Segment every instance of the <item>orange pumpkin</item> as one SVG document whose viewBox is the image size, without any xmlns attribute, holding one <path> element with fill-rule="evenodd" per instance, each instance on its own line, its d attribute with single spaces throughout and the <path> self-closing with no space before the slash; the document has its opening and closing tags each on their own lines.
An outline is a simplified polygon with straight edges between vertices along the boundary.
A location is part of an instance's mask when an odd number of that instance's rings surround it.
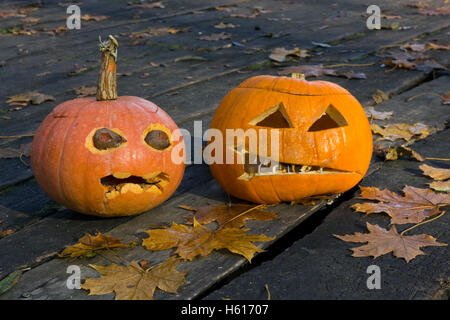
<svg viewBox="0 0 450 320">
<path fill-rule="evenodd" d="M 219 130 L 225 137 L 227 129 L 259 130 L 266 129 L 269 151 L 271 143 L 271 129 L 278 129 L 279 136 L 278 162 L 272 161 L 270 153 L 265 157 L 261 154 L 259 134 L 256 155 L 249 154 L 248 141 L 243 143 L 246 147 L 239 151 L 233 142 L 235 157 L 242 157 L 241 163 L 227 164 L 211 163 L 210 168 L 213 176 L 228 193 L 236 197 L 257 203 L 274 203 L 297 200 L 306 197 L 343 192 L 355 186 L 363 177 L 368 169 L 372 153 L 372 136 L 369 122 L 361 105 L 347 90 L 333 83 L 324 81 L 307 81 L 302 77 L 279 77 L 263 75 L 250 78 L 228 93 L 219 106 L 212 120 L 211 127 Z M 228 147 L 224 143 L 223 155 Z"/>
<path fill-rule="evenodd" d="M 111 35 L 109 41 L 101 42 L 102 61 L 98 84 L 97 98 L 81 98 L 68 101 L 57 106 L 46 118 L 37 130 L 32 146 L 31 159 L 32 168 L 37 181 L 45 192 L 55 201 L 78 212 L 105 217 L 133 215 L 149 210 L 166 200 L 178 187 L 184 172 L 184 163 L 176 164 L 171 160 L 171 150 L 180 143 L 178 147 L 184 155 L 184 143 L 182 138 L 174 142 L 172 135 L 177 126 L 167 113 L 153 103 L 142 98 L 130 96 L 117 97 L 116 88 L 116 72 L 117 42 Z"/>
</svg>

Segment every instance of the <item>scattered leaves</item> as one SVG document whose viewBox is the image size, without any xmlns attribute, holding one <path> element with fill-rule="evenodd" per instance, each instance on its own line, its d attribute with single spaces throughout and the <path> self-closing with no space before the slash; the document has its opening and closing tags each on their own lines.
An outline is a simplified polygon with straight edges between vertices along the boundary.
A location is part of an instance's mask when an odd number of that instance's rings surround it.
<svg viewBox="0 0 450 320">
<path fill-rule="evenodd" d="M 388 253 L 393 252 L 394 256 L 405 259 L 407 263 L 419 255 L 424 255 L 424 252 L 420 250 L 421 247 L 432 246 L 446 246 L 446 244 L 437 242 L 435 238 L 429 235 L 424 234 L 409 236 L 404 236 L 399 234 L 394 226 L 391 226 L 390 230 L 387 230 L 377 225 L 373 225 L 367 222 L 367 228 L 370 232 L 365 234 L 357 232 L 352 235 L 333 235 L 336 237 L 347 242 L 367 242 L 367 244 L 362 246 L 350 249 L 353 251 L 352 257 L 367 257 L 372 256 L 375 258 Z"/>
<path fill-rule="evenodd" d="M 390 119 L 393 114 L 393 111 L 381 112 L 375 110 L 374 107 L 370 106 L 370 107 L 365 108 L 365 112 L 367 116 L 369 119 L 380 120 L 386 120 Z"/>
<path fill-rule="evenodd" d="M 356 203 L 350 207 L 354 209 L 358 212 L 362 212 L 367 214 L 385 212 L 391 217 L 391 224 L 419 223 L 425 219 L 440 212 L 440 207 L 450 205 L 450 195 L 436 193 L 428 189 L 421 189 L 406 185 L 403 189 L 404 196 L 401 196 L 387 189 L 381 190 L 375 187 L 361 187 L 361 198 L 365 199 L 379 201 L 376 203 Z"/>
<path fill-rule="evenodd" d="M 229 228 L 220 228 L 214 231 L 200 224 L 194 219 L 192 227 L 184 225 L 173 223 L 171 227 L 164 229 L 155 229 L 146 231 L 150 237 L 143 239 L 142 245 L 149 250 L 165 250 L 177 247 L 176 252 L 182 259 L 189 260 L 193 260 L 197 255 L 206 256 L 214 250 L 226 249 L 234 253 L 242 255 L 250 262 L 255 253 L 264 251 L 251 243 L 256 242 L 270 241 L 274 239 L 263 235 L 249 235 L 245 233 L 249 229 Z"/>
<path fill-rule="evenodd" d="M 53 96 L 44 94 L 37 92 L 33 92 L 29 91 L 29 92 L 24 93 L 9 97 L 9 98 L 6 102 L 11 105 L 21 105 L 25 106 L 29 104 L 30 103 L 36 105 L 41 104 L 47 101 L 54 101 L 55 99 Z"/>
<path fill-rule="evenodd" d="M 423 139 L 437 130 L 426 125 L 421 123 L 417 123 L 413 125 L 406 123 L 395 123 L 393 124 L 389 124 L 383 127 L 382 127 L 377 124 L 371 124 L 372 132 L 383 137 L 376 140 L 388 140 L 393 141 L 401 139 L 408 141 L 412 139 L 417 140 Z"/>
<path fill-rule="evenodd" d="M 97 87 L 95 86 L 87 87 L 83 85 L 82 87 L 73 89 L 75 93 L 78 97 L 95 96 L 97 91 Z"/>
<path fill-rule="evenodd" d="M 231 23 L 227 23 L 221 22 L 218 24 L 213 26 L 218 29 L 232 28 L 236 28 L 234 27 L 236 26 Z"/>
<path fill-rule="evenodd" d="M 225 33 L 226 32 L 223 32 L 219 33 L 214 33 L 210 35 L 206 35 L 200 36 L 200 40 L 213 41 L 226 40 L 231 39 L 231 34 Z"/>
<path fill-rule="evenodd" d="M 25 144 L 21 144 L 19 148 L 18 149 L 10 147 L 0 149 L 0 158 L 16 158 L 22 156 L 29 156 L 31 151 L 31 146 L 32 142 Z"/>
<path fill-rule="evenodd" d="M 87 257 L 89 258 L 95 256 L 95 251 L 105 249 L 110 249 L 119 247 L 124 248 L 129 247 L 135 245 L 135 243 L 123 244 L 117 239 L 107 235 L 103 235 L 102 233 L 98 232 L 98 234 L 94 236 L 88 233 L 78 240 L 78 243 L 67 247 L 57 256 L 61 258 L 69 257 L 73 258 L 80 257 Z"/>
<path fill-rule="evenodd" d="M 101 15 L 99 16 L 94 16 L 87 14 L 85 14 L 81 16 L 81 19 L 85 21 L 95 21 L 97 22 L 106 20 L 110 17 L 108 16 Z"/>
<path fill-rule="evenodd" d="M 437 168 L 424 164 L 418 167 L 423 171 L 424 174 L 436 180 L 440 181 L 450 179 L 450 169 L 447 169 Z"/>
<path fill-rule="evenodd" d="M 194 216 L 185 217 L 189 224 L 193 224 L 193 219 L 195 219 L 201 224 L 207 224 L 214 221 L 218 223 L 219 226 L 223 226 L 227 228 L 239 228 L 244 227 L 247 219 L 254 219 L 264 221 L 269 221 L 279 218 L 274 212 L 265 211 L 266 206 L 258 206 L 243 204 L 232 204 L 231 206 L 223 205 L 208 205 L 200 207 L 180 206 L 181 208 L 195 212 Z"/>
<path fill-rule="evenodd" d="M 430 188 L 431 188 L 437 191 L 446 192 L 450 192 L 450 180 L 446 180 L 448 181 L 436 181 L 429 184 Z"/>
<path fill-rule="evenodd" d="M 17 270 L 15 271 L 14 271 L 9 274 L 4 279 L 0 280 L 0 295 L 1 295 L 9 290 L 17 284 L 21 277 L 24 270 Z"/>
<path fill-rule="evenodd" d="M 13 234 L 16 231 L 13 229 L 7 229 L 0 232 L 0 239 L 9 235 Z"/>
<path fill-rule="evenodd" d="M 280 47 L 281 48 L 276 48 L 272 50 L 271 54 L 269 56 L 270 59 L 278 62 L 282 62 L 287 61 L 288 57 L 299 58 L 303 58 L 308 57 L 310 56 L 307 50 L 296 48 L 290 50 Z"/>
<path fill-rule="evenodd" d="M 101 274 L 101 278 L 89 278 L 80 286 L 86 290 L 90 290 L 89 295 L 101 295 L 115 292 L 115 300 L 152 300 L 156 288 L 171 293 L 177 293 L 178 288 L 185 282 L 185 275 L 187 271 L 180 272 L 176 269 L 179 262 L 177 259 L 172 257 L 162 263 L 150 268 L 145 269 L 134 261 L 127 266 L 121 266 L 116 264 L 112 264 L 108 266 L 103 266 L 89 265 Z M 148 266 L 148 263 L 143 263 L 144 268 Z"/>
<path fill-rule="evenodd" d="M 418 153 L 412 149 L 408 147 L 403 145 L 399 146 L 393 146 L 385 148 L 383 148 L 380 144 L 376 144 L 374 148 L 375 154 L 379 157 L 383 159 L 388 161 L 391 160 L 397 160 L 401 157 L 406 157 L 414 159 L 421 162 L 425 160 L 425 158 L 423 157 Z"/>
<path fill-rule="evenodd" d="M 387 94 L 383 91 L 379 89 L 378 88 L 374 94 L 372 94 L 372 97 L 376 104 L 378 104 L 384 101 L 389 100 L 389 95 Z"/>
<path fill-rule="evenodd" d="M 165 7 L 162 2 L 163 1 L 159 1 L 159 2 L 146 3 L 142 4 L 134 4 L 131 6 L 136 7 L 137 7 L 145 9 L 160 8 L 165 8 Z"/>
</svg>

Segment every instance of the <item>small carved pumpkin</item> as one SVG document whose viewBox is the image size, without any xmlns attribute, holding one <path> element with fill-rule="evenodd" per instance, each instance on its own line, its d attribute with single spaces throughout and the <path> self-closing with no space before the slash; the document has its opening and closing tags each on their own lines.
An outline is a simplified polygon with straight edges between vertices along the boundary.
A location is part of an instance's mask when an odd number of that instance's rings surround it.
<svg viewBox="0 0 450 320">
<path fill-rule="evenodd" d="M 333 83 L 322 81 L 309 82 L 300 77 L 277 77 L 264 75 L 250 78 L 231 91 L 222 101 L 213 118 L 211 127 L 219 130 L 225 135 L 226 129 L 260 130 L 266 128 L 269 152 L 272 129 L 279 129 L 279 145 L 278 164 L 269 157 L 263 157 L 258 146 L 256 155 L 248 153 L 249 147 L 246 143 L 244 150 L 234 150 L 236 157 L 244 157 L 241 163 L 227 164 L 211 163 L 210 168 L 214 177 L 229 194 L 239 198 L 258 203 L 273 203 L 296 200 L 310 196 L 344 192 L 357 184 L 363 177 L 368 169 L 372 153 L 372 136 L 369 122 L 361 105 L 347 90 Z M 227 153 L 225 144 L 223 154 Z M 250 163 L 252 157 L 257 160 Z"/>
<path fill-rule="evenodd" d="M 133 215 L 149 210 L 166 200 L 178 187 L 184 171 L 184 163 L 174 164 L 171 158 L 171 149 L 180 144 L 179 148 L 184 154 L 184 143 L 181 137 L 175 142 L 171 135 L 178 127 L 166 112 L 153 103 L 142 98 L 130 96 L 117 97 L 116 88 L 116 72 L 117 42 L 111 35 L 109 41 L 101 42 L 102 60 L 97 92 L 97 98 L 81 98 L 68 101 L 57 106 L 46 118 L 37 130 L 32 146 L 31 165 L 36 179 L 44 191 L 55 201 L 71 209 L 87 214 L 107 217 Z"/>
</svg>

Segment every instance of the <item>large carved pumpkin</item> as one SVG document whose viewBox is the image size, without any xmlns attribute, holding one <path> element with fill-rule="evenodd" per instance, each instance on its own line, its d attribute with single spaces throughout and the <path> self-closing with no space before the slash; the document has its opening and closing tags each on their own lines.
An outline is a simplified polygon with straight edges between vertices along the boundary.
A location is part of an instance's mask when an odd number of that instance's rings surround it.
<svg viewBox="0 0 450 320">
<path fill-rule="evenodd" d="M 57 106 L 46 118 L 37 130 L 32 146 L 31 159 L 32 168 L 37 181 L 45 192 L 55 201 L 69 208 L 86 214 L 109 217 L 137 214 L 155 207 L 167 199 L 178 187 L 184 171 L 184 163 L 176 164 L 171 160 L 171 151 L 177 144 L 183 144 L 181 149 L 184 153 L 184 143 L 182 138 L 174 142 L 172 135 L 177 126 L 167 113 L 153 103 L 142 98 L 130 96 L 117 97 L 116 88 L 116 70 L 117 42 L 111 35 L 109 41 L 101 43 L 102 61 L 97 93 L 97 98 L 81 98 L 68 101 Z"/>
<path fill-rule="evenodd" d="M 228 193 L 239 198 L 258 203 L 275 203 L 295 200 L 310 196 L 344 192 L 357 184 L 363 177 L 368 169 L 372 153 L 372 136 L 369 122 L 361 105 L 347 90 L 333 83 L 322 81 L 309 82 L 299 77 L 256 76 L 243 82 L 223 99 L 212 120 L 211 128 L 217 129 L 225 135 L 227 129 L 259 130 L 266 129 L 269 149 L 272 129 L 279 129 L 279 144 L 278 163 L 271 160 L 270 153 L 263 157 L 258 146 L 256 155 L 250 154 L 248 142 L 244 142 L 245 148 L 235 148 L 236 157 L 242 157 L 244 163 L 220 164 L 214 162 L 210 166 L 213 176 Z M 224 155 L 228 147 L 224 144 Z M 248 160 L 257 158 L 253 163 Z"/>
</svg>

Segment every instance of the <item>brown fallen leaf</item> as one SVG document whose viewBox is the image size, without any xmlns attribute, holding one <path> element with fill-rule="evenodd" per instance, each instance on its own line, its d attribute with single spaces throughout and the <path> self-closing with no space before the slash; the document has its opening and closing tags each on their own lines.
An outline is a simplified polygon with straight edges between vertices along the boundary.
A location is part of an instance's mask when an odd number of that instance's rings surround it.
<svg viewBox="0 0 450 320">
<path fill-rule="evenodd" d="M 236 26 L 231 23 L 227 23 L 221 22 L 218 24 L 213 26 L 218 29 L 232 28 L 236 28 L 234 27 Z"/>
<path fill-rule="evenodd" d="M 442 8 L 428 9 L 424 8 L 420 8 L 418 9 L 418 13 L 423 14 L 421 15 L 433 16 L 450 15 L 450 8 L 448 7 L 440 7 Z"/>
<path fill-rule="evenodd" d="M 438 181 L 450 179 L 450 169 L 447 169 L 437 168 L 424 164 L 418 167 L 423 171 L 424 174 Z"/>
<path fill-rule="evenodd" d="M 447 94 L 442 97 L 442 104 L 445 105 L 450 105 L 450 91 L 448 91 Z"/>
<path fill-rule="evenodd" d="M 371 95 L 376 104 L 378 104 L 384 101 L 389 100 L 389 95 L 384 92 L 384 91 L 377 89 L 375 93 Z"/>
<path fill-rule="evenodd" d="M 37 92 L 33 92 L 29 91 L 29 92 L 24 93 L 9 97 L 9 98 L 6 102 L 11 105 L 18 103 L 22 104 L 24 102 L 26 106 L 29 103 L 36 105 L 41 104 L 47 101 L 54 101 L 55 99 L 53 96 L 44 94 Z"/>
<path fill-rule="evenodd" d="M 0 149 L 0 158 L 5 158 L 3 159 L 10 158 L 15 158 L 23 156 L 29 156 L 31 151 L 31 146 L 32 142 L 25 144 L 21 144 L 19 148 L 18 149 L 10 147 Z"/>
<path fill-rule="evenodd" d="M 256 242 L 270 241 L 274 239 L 263 235 L 250 235 L 245 233 L 249 229 L 229 228 L 223 228 L 214 231 L 200 224 L 194 219 L 192 227 L 184 225 L 173 223 L 171 227 L 163 229 L 156 229 L 145 231 L 149 234 L 148 238 L 143 239 L 142 245 L 148 250 L 164 250 L 176 248 L 175 253 L 185 260 L 193 260 L 197 255 L 204 256 L 210 254 L 213 250 L 226 249 L 234 253 L 242 255 L 250 262 L 255 253 L 264 251 L 251 243 Z"/>
<path fill-rule="evenodd" d="M 446 180 L 448 181 L 436 181 L 429 184 L 430 188 L 431 188 L 434 190 L 444 192 L 450 192 L 450 180 Z"/>
<path fill-rule="evenodd" d="M 281 48 L 276 48 L 272 50 L 271 54 L 269 56 L 270 59 L 278 62 L 282 62 L 286 61 L 288 57 L 303 58 L 308 57 L 310 56 L 307 50 L 296 48 L 290 50 L 280 47 Z"/>
<path fill-rule="evenodd" d="M 176 269 L 179 262 L 176 258 L 172 257 L 161 263 L 146 270 L 133 260 L 128 266 L 121 266 L 114 263 L 108 266 L 103 266 L 89 265 L 102 275 L 98 278 L 87 278 L 81 286 L 82 289 L 89 290 L 89 295 L 102 295 L 115 292 L 115 300 L 152 300 L 156 288 L 171 293 L 177 293 L 178 288 L 184 284 L 186 271 L 180 272 Z M 142 265 L 147 266 L 147 264 Z"/>
<path fill-rule="evenodd" d="M 421 162 L 426 160 L 425 159 L 424 157 L 423 157 L 418 153 L 412 149 L 406 146 L 400 145 L 402 146 L 393 146 L 385 148 L 384 149 L 381 145 L 377 144 L 374 148 L 375 152 L 376 155 L 381 158 L 387 161 L 390 161 L 397 160 L 401 157 L 405 157 L 414 159 Z"/>
<path fill-rule="evenodd" d="M 390 119 L 393 114 L 393 111 L 389 111 L 385 112 L 376 111 L 374 107 L 370 106 L 364 109 L 367 116 L 369 119 L 380 120 L 386 120 Z"/>
<path fill-rule="evenodd" d="M 87 14 L 85 14 L 81 16 L 81 19 L 85 21 L 94 21 L 98 22 L 99 21 L 103 21 L 109 19 L 109 16 L 99 15 L 101 16 L 94 16 Z"/>
<path fill-rule="evenodd" d="M 0 231 L 0 239 L 9 235 L 13 234 L 16 231 L 13 229 L 5 229 L 7 230 Z"/>
<path fill-rule="evenodd" d="M 391 226 L 390 230 L 387 230 L 377 225 L 373 225 L 367 222 L 367 228 L 370 232 L 365 234 L 357 232 L 352 235 L 333 235 L 336 237 L 347 242 L 367 242 L 367 244 L 362 246 L 350 249 L 353 251 L 352 257 L 367 257 L 372 256 L 375 258 L 388 253 L 393 252 L 394 256 L 405 259 L 407 263 L 417 256 L 426 254 L 419 248 L 429 246 L 446 246 L 447 244 L 436 242 L 435 238 L 429 235 L 424 234 L 409 236 L 404 236 L 399 234 L 394 226 Z"/>
<path fill-rule="evenodd" d="M 200 207 L 180 206 L 181 208 L 195 212 L 195 215 L 186 217 L 187 223 L 192 224 L 194 218 L 201 224 L 207 224 L 214 221 L 220 226 L 224 226 L 226 228 L 239 228 L 244 227 L 247 219 L 254 219 L 264 221 L 269 221 L 279 218 L 274 212 L 265 211 L 266 206 L 259 206 L 243 204 L 232 204 L 231 206 L 223 205 L 209 205 Z"/>
<path fill-rule="evenodd" d="M 361 72 L 357 73 L 352 71 L 348 71 L 344 73 L 338 73 L 339 76 L 344 77 L 348 79 L 365 79 L 367 78 L 365 74 L 366 73 Z"/>
<path fill-rule="evenodd" d="M 223 32 L 219 33 L 214 33 L 210 35 L 204 35 L 199 38 L 200 40 L 213 41 L 226 40 L 231 39 L 231 34 L 225 33 L 226 32 Z"/>
<path fill-rule="evenodd" d="M 399 123 L 389 124 L 383 127 L 373 123 L 371 127 L 373 133 L 383 137 L 376 140 L 388 140 L 393 141 L 401 139 L 408 141 L 413 140 L 411 139 L 418 140 L 423 139 L 437 130 L 421 123 L 417 123 L 413 125 L 406 123 Z"/>
<path fill-rule="evenodd" d="M 293 73 L 297 73 L 304 74 L 306 78 L 307 77 L 313 77 L 326 76 L 324 75 L 331 76 L 336 76 L 336 70 L 323 68 L 323 66 L 321 65 L 304 65 L 300 66 L 288 67 L 283 69 L 278 73 L 281 75 L 289 75 Z"/>
<path fill-rule="evenodd" d="M 433 43 L 427 43 L 426 46 L 428 50 L 450 50 L 450 44 L 442 45 L 437 44 Z"/>
<path fill-rule="evenodd" d="M 96 236 L 87 233 L 81 238 L 80 238 L 76 244 L 67 247 L 57 256 L 61 258 L 69 257 L 73 258 L 80 257 L 86 257 L 90 258 L 96 255 L 95 251 L 104 249 L 119 248 L 117 247 L 124 248 L 133 246 L 137 243 L 122 244 L 121 241 L 113 237 L 98 232 Z"/>
<path fill-rule="evenodd" d="M 381 190 L 375 187 L 361 187 L 361 197 L 362 199 L 379 201 L 376 203 L 357 203 L 350 206 L 358 212 L 362 212 L 367 214 L 385 212 L 391 217 L 391 224 L 419 223 L 425 219 L 440 212 L 440 207 L 442 207 L 450 205 L 450 194 L 438 194 L 429 189 L 421 189 L 406 185 L 403 189 L 404 196 L 401 196 L 387 189 Z"/>
<path fill-rule="evenodd" d="M 134 4 L 131 6 L 135 7 L 147 9 L 158 8 L 165 8 L 161 0 L 160 2 L 156 2 L 141 4 Z"/>
<path fill-rule="evenodd" d="M 73 89 L 75 93 L 78 97 L 95 96 L 97 91 L 97 86 L 87 87 L 83 85 L 82 87 Z"/>
</svg>

